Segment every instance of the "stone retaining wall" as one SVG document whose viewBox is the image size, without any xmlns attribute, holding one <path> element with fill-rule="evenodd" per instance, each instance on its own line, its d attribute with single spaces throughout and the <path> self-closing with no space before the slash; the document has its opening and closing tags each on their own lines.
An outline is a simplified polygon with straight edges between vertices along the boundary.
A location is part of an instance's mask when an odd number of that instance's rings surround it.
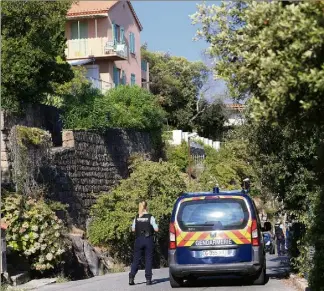
<svg viewBox="0 0 324 291">
<path fill-rule="evenodd" d="M 84 229 L 88 217 L 89 211 L 100 192 L 109 192 L 112 188 L 118 184 L 121 179 L 127 178 L 129 174 L 128 167 L 129 158 L 133 154 L 137 153 L 146 155 L 147 158 L 151 159 L 153 154 L 152 142 L 149 133 L 118 129 L 110 129 L 104 134 L 100 134 L 87 131 L 63 131 L 63 148 L 52 148 L 52 159 L 50 169 L 46 169 L 44 176 L 50 186 L 51 198 L 69 205 L 69 214 L 72 219 L 72 223 Z"/>
</svg>

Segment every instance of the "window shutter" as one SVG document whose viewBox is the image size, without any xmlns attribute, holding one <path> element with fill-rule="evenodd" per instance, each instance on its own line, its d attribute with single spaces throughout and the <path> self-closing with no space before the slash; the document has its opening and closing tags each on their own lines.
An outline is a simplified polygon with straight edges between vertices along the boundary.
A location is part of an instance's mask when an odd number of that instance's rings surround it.
<svg viewBox="0 0 324 291">
<path fill-rule="evenodd" d="M 141 63 L 141 70 L 145 72 L 147 71 L 147 61 L 146 60 L 142 60 Z"/>
<path fill-rule="evenodd" d="M 126 75 L 124 70 L 122 73 L 122 84 L 125 85 L 126 85 Z"/>
<path fill-rule="evenodd" d="M 135 55 L 135 35 L 133 32 L 132 36 L 133 34 L 133 52 Z"/>
<path fill-rule="evenodd" d="M 88 38 L 88 22 L 86 21 L 79 21 L 79 29 L 80 29 L 79 33 L 79 37 L 82 39 Z"/>
<path fill-rule="evenodd" d="M 112 38 L 114 42 L 114 45 L 116 45 L 116 38 L 117 32 L 116 25 L 113 21 L 112 26 Z"/>
<path fill-rule="evenodd" d="M 136 80 L 135 75 L 136 74 L 131 74 L 131 84 L 132 86 L 135 85 Z"/>
<path fill-rule="evenodd" d="M 123 45 L 124 41 L 124 27 L 120 27 L 120 41 L 119 39 L 120 43 L 122 43 Z"/>
<path fill-rule="evenodd" d="M 116 87 L 118 86 L 119 82 L 119 76 L 117 68 L 114 66 L 113 67 L 113 78 L 115 86 Z"/>
<path fill-rule="evenodd" d="M 132 54 L 132 34 L 130 31 L 129 38 L 129 49 Z"/>
<path fill-rule="evenodd" d="M 78 31 L 78 21 L 75 21 L 71 23 L 71 39 L 77 39 L 79 38 Z"/>
</svg>

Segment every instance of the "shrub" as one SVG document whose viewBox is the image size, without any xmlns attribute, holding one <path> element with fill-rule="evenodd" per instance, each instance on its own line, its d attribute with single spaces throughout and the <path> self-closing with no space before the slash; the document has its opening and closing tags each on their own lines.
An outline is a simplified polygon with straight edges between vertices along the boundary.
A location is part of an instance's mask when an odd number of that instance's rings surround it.
<svg viewBox="0 0 324 291">
<path fill-rule="evenodd" d="M 181 145 L 176 146 L 172 145 L 168 145 L 166 148 L 166 157 L 168 161 L 175 164 L 179 167 L 181 171 L 186 172 L 188 168 L 189 164 L 188 149 L 188 143 L 182 141 Z"/>
<path fill-rule="evenodd" d="M 86 68 L 81 66 L 73 67 L 72 66 L 73 78 L 71 81 L 62 84 L 54 83 L 52 85 L 53 89 L 53 93 L 47 96 L 47 98 L 44 103 L 47 105 L 54 106 L 58 108 L 64 108 L 67 106 L 69 107 L 74 104 L 79 104 L 83 102 L 91 101 L 93 100 L 92 96 L 98 96 L 102 95 L 99 90 L 93 88 L 91 82 L 87 78 L 87 72 Z"/>
<path fill-rule="evenodd" d="M 74 103 L 72 108 L 70 105 L 64 117 L 64 124 L 65 128 L 76 129 L 92 129 L 103 130 L 110 127 L 131 128 L 141 130 L 154 130 L 162 127 L 164 118 L 164 112 L 158 103 L 156 97 L 146 90 L 136 86 L 119 86 L 108 91 L 105 96 L 97 96 L 85 102 Z"/>
<path fill-rule="evenodd" d="M 218 151 L 208 146 L 205 147 L 206 156 L 205 165 L 205 169 L 200 178 L 200 183 L 209 189 L 217 184 L 222 188 L 229 189 L 239 189 L 243 180 L 248 176 L 253 182 L 255 174 L 251 164 L 249 161 L 249 157 L 247 151 L 247 146 L 245 142 L 241 140 L 228 140 L 224 146 Z"/>
<path fill-rule="evenodd" d="M 24 257 L 28 260 L 32 268 L 38 271 L 43 271 L 54 268 L 58 263 L 65 250 L 65 245 L 62 237 L 62 233 L 64 229 L 63 222 L 56 216 L 54 211 L 47 205 L 43 199 L 37 200 L 21 195 L 15 194 L 10 194 L 5 198 L 2 211 L 5 220 L 8 224 L 8 228 L 6 234 L 7 245 L 15 252 Z"/>
<path fill-rule="evenodd" d="M 90 226 L 89 233 L 90 241 L 95 244 L 100 245 L 106 245 L 118 259 L 127 265 L 130 261 L 134 236 L 130 231 L 131 224 L 137 213 L 139 200 L 144 199 L 148 201 L 150 213 L 154 215 L 159 225 L 160 230 L 158 234 L 159 244 L 159 251 L 167 258 L 167 244 L 169 220 L 173 205 L 176 199 L 181 192 L 185 191 L 186 186 L 181 173 L 176 165 L 166 162 L 159 163 L 148 161 L 137 161 L 133 166 L 133 171 L 129 178 L 121 181 L 121 184 L 109 194 L 102 194 L 92 209 L 93 221 Z"/>
</svg>

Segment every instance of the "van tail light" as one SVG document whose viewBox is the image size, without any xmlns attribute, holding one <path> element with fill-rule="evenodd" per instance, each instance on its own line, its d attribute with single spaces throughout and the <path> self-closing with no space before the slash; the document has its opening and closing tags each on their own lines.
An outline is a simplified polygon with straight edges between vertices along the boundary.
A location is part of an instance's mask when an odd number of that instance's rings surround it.
<svg viewBox="0 0 324 291">
<path fill-rule="evenodd" d="M 252 226 L 251 230 L 252 230 L 251 236 L 252 240 L 252 246 L 259 246 L 260 244 L 260 239 L 258 229 L 257 221 L 255 220 L 252 221 Z"/>
<path fill-rule="evenodd" d="M 169 230 L 169 249 L 176 249 L 176 232 L 174 223 L 170 223 Z"/>
</svg>

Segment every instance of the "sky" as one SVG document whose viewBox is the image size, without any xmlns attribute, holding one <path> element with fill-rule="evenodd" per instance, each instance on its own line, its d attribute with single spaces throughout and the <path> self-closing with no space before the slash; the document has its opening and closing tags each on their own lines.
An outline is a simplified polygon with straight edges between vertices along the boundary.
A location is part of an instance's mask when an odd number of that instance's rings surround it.
<svg viewBox="0 0 324 291">
<path fill-rule="evenodd" d="M 196 5 L 201 1 L 132 1 L 133 6 L 143 26 L 143 30 L 141 33 L 141 40 L 142 44 L 147 43 L 149 51 L 157 51 L 168 52 L 172 55 L 184 57 L 191 61 L 197 61 L 201 60 L 206 62 L 203 52 L 209 45 L 203 40 L 196 41 L 192 41 L 198 27 L 191 24 L 191 20 L 189 16 L 196 12 Z M 218 81 L 214 83 L 213 90 L 217 94 L 223 94 L 226 88 L 225 83 Z M 208 1 L 208 4 L 219 4 L 219 1 Z"/>
</svg>

